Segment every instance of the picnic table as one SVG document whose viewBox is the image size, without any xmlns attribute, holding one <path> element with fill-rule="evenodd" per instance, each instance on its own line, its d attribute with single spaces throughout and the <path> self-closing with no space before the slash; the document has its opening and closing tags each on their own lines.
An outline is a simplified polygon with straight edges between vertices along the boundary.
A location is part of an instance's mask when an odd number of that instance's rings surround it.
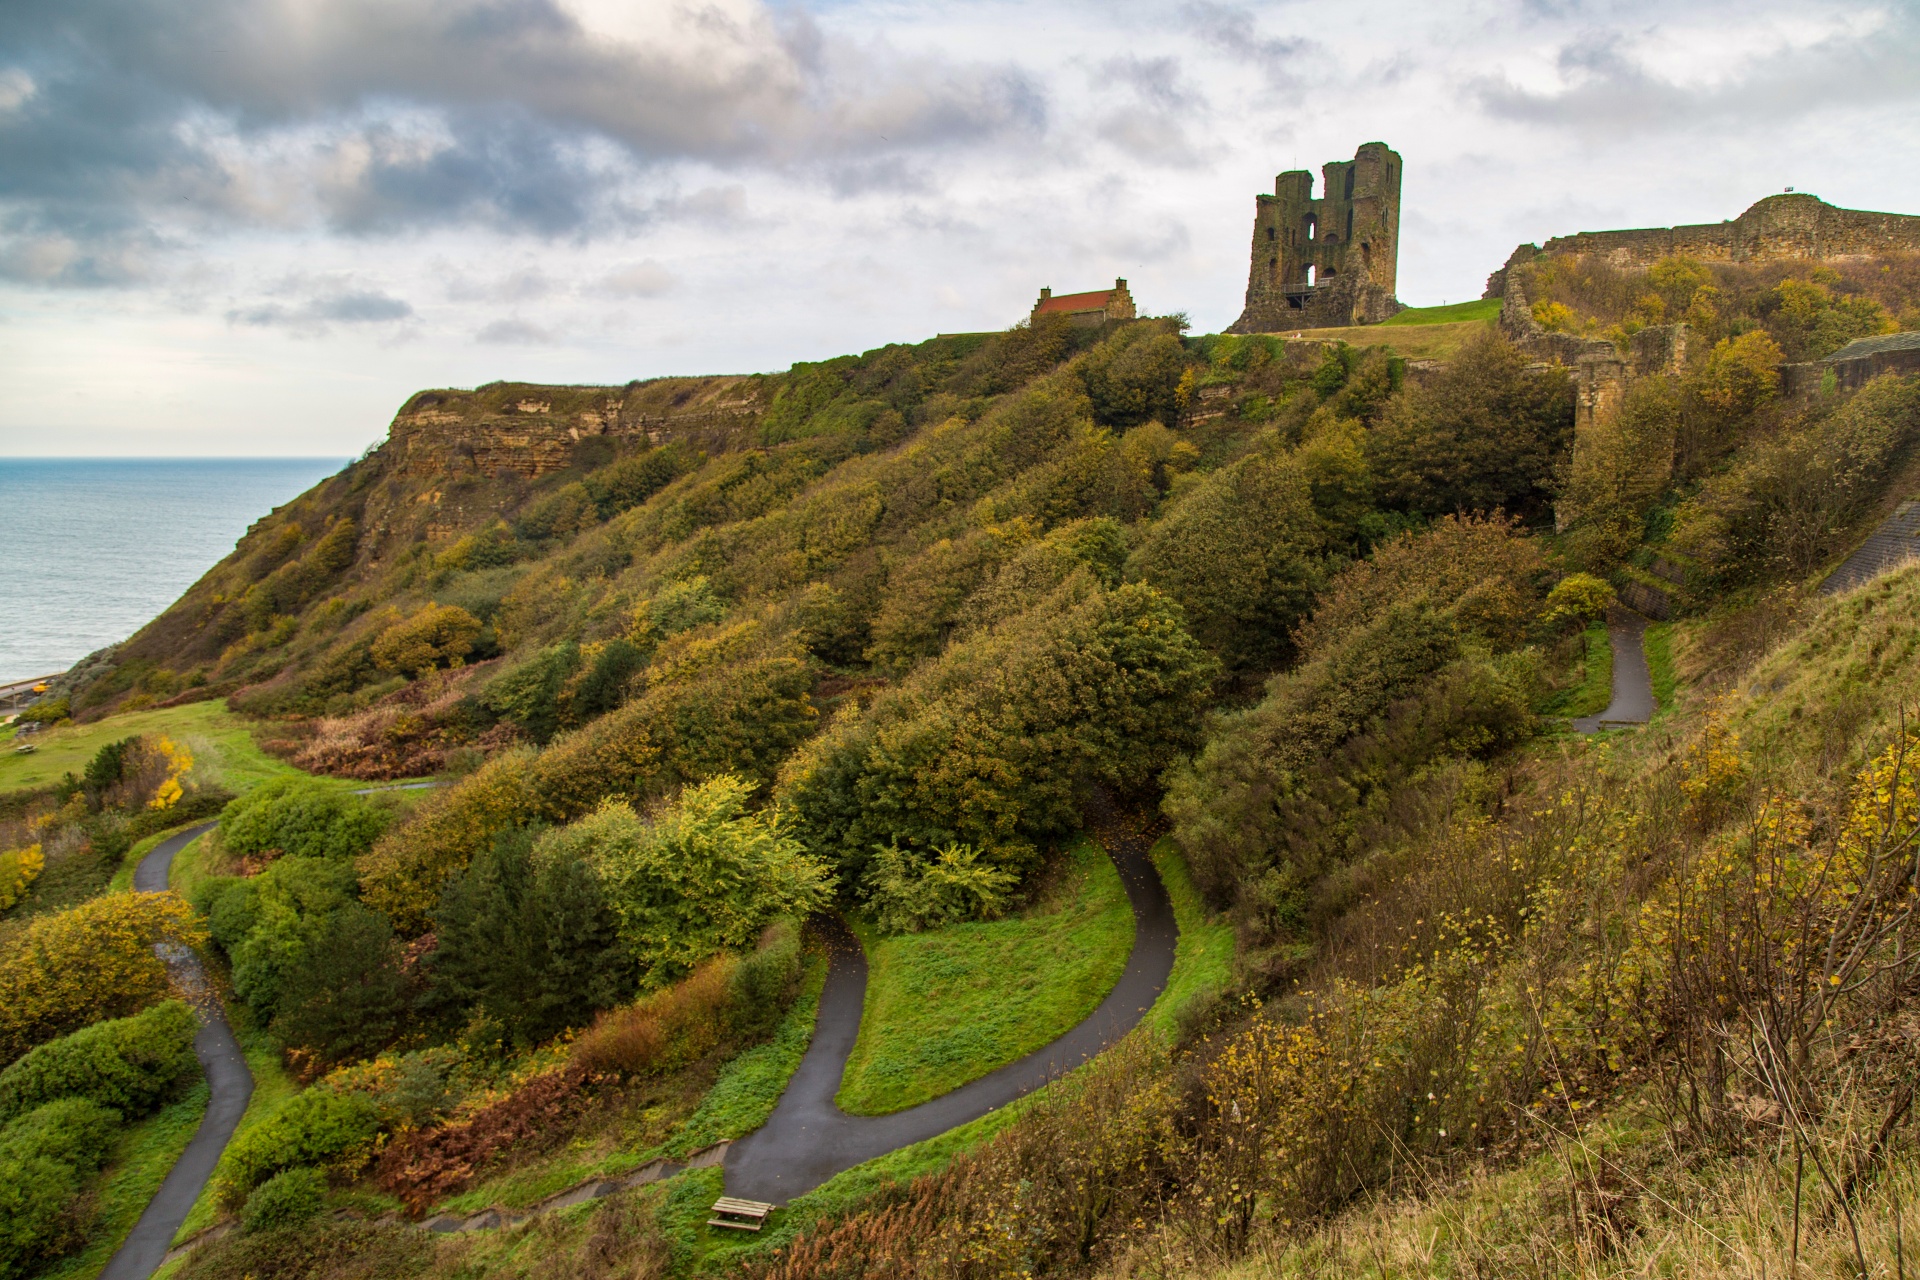
<svg viewBox="0 0 1920 1280">
<path fill-rule="evenodd" d="M 712 1208 L 713 1217 L 707 1221 L 709 1226 L 757 1232 L 761 1230 L 774 1207 L 771 1203 L 740 1199 L 723 1196 L 715 1202 Z"/>
</svg>

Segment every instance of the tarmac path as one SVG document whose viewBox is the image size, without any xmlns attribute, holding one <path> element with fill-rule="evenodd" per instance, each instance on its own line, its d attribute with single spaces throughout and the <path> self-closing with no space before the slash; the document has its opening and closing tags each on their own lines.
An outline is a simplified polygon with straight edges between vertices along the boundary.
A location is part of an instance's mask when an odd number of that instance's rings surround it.
<svg viewBox="0 0 1920 1280">
<path fill-rule="evenodd" d="M 1172 969 L 1178 934 L 1170 902 L 1148 855 L 1150 840 L 1109 840 L 1106 845 L 1121 875 L 1136 920 L 1135 941 L 1123 976 L 1094 1012 L 1055 1041 L 1000 1069 L 916 1107 L 884 1116 L 852 1116 L 841 1111 L 833 1102 L 860 1028 L 868 969 L 860 943 L 835 919 L 830 926 L 829 967 L 810 1046 L 766 1125 L 730 1147 L 723 1162 L 728 1196 L 784 1204 L 855 1165 L 940 1134 L 1008 1104 L 1104 1051 L 1137 1025 L 1164 988 Z"/>
<path fill-rule="evenodd" d="M 197 954 L 165 943 L 158 949 L 178 985 L 187 991 L 203 1022 L 193 1047 L 211 1088 L 208 1107 L 191 1140 L 123 1243 L 100 1275 L 100 1280 L 145 1280 L 157 1269 L 216 1166 L 248 1106 L 255 1083 Z M 207 821 L 164 840 L 143 858 L 134 874 L 134 888 L 144 893 L 167 890 L 173 857 L 215 823 Z"/>
<path fill-rule="evenodd" d="M 1608 628 L 1613 658 L 1610 704 L 1597 715 L 1573 719 L 1572 724 L 1577 731 L 1590 734 L 1608 729 L 1644 724 L 1651 720 L 1656 708 L 1644 646 L 1647 619 L 1629 610 L 1618 608 L 1609 613 Z"/>
</svg>

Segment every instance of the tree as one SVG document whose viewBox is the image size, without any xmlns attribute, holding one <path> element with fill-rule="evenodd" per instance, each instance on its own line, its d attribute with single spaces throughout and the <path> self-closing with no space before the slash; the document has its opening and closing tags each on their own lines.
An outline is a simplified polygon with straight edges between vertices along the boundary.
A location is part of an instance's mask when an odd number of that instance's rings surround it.
<svg viewBox="0 0 1920 1280">
<path fill-rule="evenodd" d="M 647 821 L 624 802 L 608 801 L 586 818 L 541 837 L 536 851 L 547 859 L 585 861 L 599 878 L 623 942 L 638 968 L 642 986 L 652 988 L 674 980 L 717 952 L 749 949 L 769 922 L 779 916 L 807 916 L 831 900 L 831 876 L 826 866 L 804 851 L 776 812 L 750 813 L 745 806 L 755 787 L 737 776 L 724 775 L 688 789 Z"/>
<path fill-rule="evenodd" d="M 1554 473 L 1570 445 L 1573 414 L 1572 388 L 1563 370 L 1529 371 L 1527 357 L 1491 328 L 1470 342 L 1444 370 L 1426 383 L 1413 385 L 1397 398 L 1368 437 L 1369 462 L 1382 503 L 1423 515 L 1504 509 L 1533 519 L 1543 514 L 1554 490 Z"/>
<path fill-rule="evenodd" d="M 1325 531 L 1315 511 L 1310 480 L 1290 455 L 1277 452 L 1277 442 L 1269 442 L 1265 451 L 1206 475 L 1172 502 L 1162 517 L 1149 527 L 1127 564 L 1129 575 L 1145 581 L 1179 604 L 1189 632 L 1233 670 L 1271 670 L 1288 658 L 1290 633 L 1308 611 L 1324 573 Z"/>
<path fill-rule="evenodd" d="M 456 1017 L 477 1009 L 519 1045 L 540 1043 L 568 1028 L 585 1025 L 595 1012 L 630 999 L 637 986 L 636 967 L 619 937 L 618 923 L 590 864 L 555 847 L 534 855 L 532 833 L 520 828 L 502 833 L 446 888 L 435 914 L 436 945 L 431 955 L 432 1003 Z"/>
<path fill-rule="evenodd" d="M 322 1066 L 371 1057 L 396 1041 L 407 1027 L 408 995 L 390 925 L 382 916 L 351 902 L 325 916 L 314 930 L 310 945 L 291 957 L 280 977 L 272 1032 L 288 1047 L 304 1051 L 314 1063 Z"/>
<path fill-rule="evenodd" d="M 285 976 L 307 962 L 309 952 L 324 941 L 329 917 L 351 905 L 355 876 L 352 864 L 314 858 L 281 858 L 233 892 L 241 896 L 221 903 L 215 927 L 233 927 L 226 922 L 243 917 L 240 902 L 245 902 L 245 932 L 228 943 L 234 989 L 261 1018 L 270 1018 L 278 1009 Z"/>
</svg>

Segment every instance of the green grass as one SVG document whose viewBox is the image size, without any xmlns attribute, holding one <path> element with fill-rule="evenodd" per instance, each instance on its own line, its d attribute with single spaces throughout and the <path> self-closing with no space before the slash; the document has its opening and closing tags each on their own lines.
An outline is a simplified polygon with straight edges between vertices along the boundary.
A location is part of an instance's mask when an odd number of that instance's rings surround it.
<svg viewBox="0 0 1920 1280">
<path fill-rule="evenodd" d="M 240 1010 L 230 1008 L 229 1016 L 254 1079 L 254 1091 L 234 1136 L 235 1141 L 276 1114 L 299 1090 L 299 1085 L 283 1068 L 279 1044 L 263 1031 L 244 1026 Z M 175 1245 L 215 1222 L 217 1214 L 214 1191 L 226 1166 L 225 1157 L 202 1191 L 174 1239 Z"/>
<path fill-rule="evenodd" d="M 810 1043 L 827 969 L 824 957 L 810 959 L 799 994 L 770 1041 L 741 1053 L 727 1065 L 698 1108 L 664 1148 L 665 1155 L 684 1156 L 724 1140 L 742 1137 L 763 1125 L 773 1111 Z"/>
<path fill-rule="evenodd" d="M 819 1222 L 850 1212 L 879 1189 L 942 1170 L 956 1156 L 992 1138 L 1016 1120 L 1044 1092 L 1044 1088 L 964 1125 L 847 1170 L 774 1212 L 765 1231 L 751 1238 L 737 1237 L 710 1243 L 702 1259 L 710 1270 L 760 1251 L 781 1248 Z M 1236 940 L 1230 925 L 1210 918 L 1181 853 L 1169 838 L 1162 838 L 1151 854 L 1173 906 L 1181 934 L 1174 966 L 1164 990 L 1141 1024 L 1156 1034 L 1171 1034 L 1183 1009 L 1205 991 L 1223 989 L 1231 982 Z"/>
<path fill-rule="evenodd" d="M 1212 919 L 1193 881 L 1183 856 L 1171 837 L 1163 837 L 1155 846 L 1151 855 L 1172 903 L 1179 930 L 1179 938 L 1174 968 L 1162 993 L 1144 1021 L 1162 1035 L 1173 1035 L 1181 1013 L 1197 999 L 1226 989 L 1231 982 L 1236 940 L 1231 925 Z"/>
<path fill-rule="evenodd" d="M 1497 320 L 1503 305 L 1502 300 L 1494 298 L 1438 306 L 1407 308 L 1384 322 L 1383 326 L 1408 326 Z"/>
<path fill-rule="evenodd" d="M 196 776 L 242 793 L 272 778 L 300 772 L 263 752 L 255 742 L 248 721 L 226 710 L 222 702 L 211 700 L 177 707 L 115 715 L 86 725 L 67 724 L 33 735 L 36 752 L 22 756 L 9 750 L 0 754 L 0 791 L 51 785 L 69 771 L 79 775 L 100 747 L 124 738 L 147 733 L 163 733 L 185 743 L 196 757 Z"/>
<path fill-rule="evenodd" d="M 1133 936 L 1133 916 L 1117 872 L 1099 844 L 1083 837 L 1069 850 L 1072 878 L 1057 908 L 1002 920 L 964 924 L 920 934 L 881 937 L 870 927 L 855 923 L 868 954 L 869 976 L 861 1029 L 836 1101 L 851 1114 L 886 1114 L 935 1098 L 1043 1046 L 1092 1012 L 1124 971 Z"/>
<path fill-rule="evenodd" d="M 1610 638 L 1605 622 L 1595 622 L 1588 627 L 1584 635 L 1585 661 L 1584 678 L 1579 685 L 1561 692 L 1547 703 L 1545 714 L 1569 718 L 1594 715 L 1604 710 L 1611 703 L 1612 669 L 1613 664 Z"/>
<path fill-rule="evenodd" d="M 1676 676 L 1672 647 L 1672 625 L 1668 623 L 1654 623 L 1645 628 L 1643 647 L 1648 665 L 1652 689 L 1658 714 L 1673 708 L 1676 685 Z"/>
<path fill-rule="evenodd" d="M 823 956 L 809 960 L 797 997 L 770 1041 L 747 1050 L 728 1062 L 697 1107 L 664 1143 L 647 1148 L 567 1150 L 476 1185 L 436 1205 L 435 1212 L 470 1213 L 495 1205 L 521 1210 L 587 1179 L 618 1176 L 662 1157 L 682 1158 L 724 1140 L 738 1138 L 765 1124 L 810 1041 L 827 967 Z"/>
<path fill-rule="evenodd" d="M 204 1078 L 187 1089 L 181 1097 L 153 1115 L 133 1125 L 122 1135 L 119 1151 L 103 1177 L 97 1214 L 89 1229 L 87 1246 L 80 1252 L 58 1262 L 37 1274 L 45 1280 L 93 1280 L 120 1246 L 190 1140 L 203 1115 L 210 1095 Z"/>
</svg>

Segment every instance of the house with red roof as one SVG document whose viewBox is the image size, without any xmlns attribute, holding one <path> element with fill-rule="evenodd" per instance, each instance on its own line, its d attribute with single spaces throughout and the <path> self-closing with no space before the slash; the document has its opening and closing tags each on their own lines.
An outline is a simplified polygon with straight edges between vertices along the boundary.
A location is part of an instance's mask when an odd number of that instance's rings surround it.
<svg viewBox="0 0 1920 1280">
<path fill-rule="evenodd" d="M 1031 315 L 1035 319 L 1045 314 L 1063 314 L 1072 324 L 1093 326 L 1114 320 L 1131 320 L 1136 318 L 1135 305 L 1124 278 L 1119 278 L 1112 289 L 1055 296 L 1050 288 L 1043 288 Z"/>
</svg>

